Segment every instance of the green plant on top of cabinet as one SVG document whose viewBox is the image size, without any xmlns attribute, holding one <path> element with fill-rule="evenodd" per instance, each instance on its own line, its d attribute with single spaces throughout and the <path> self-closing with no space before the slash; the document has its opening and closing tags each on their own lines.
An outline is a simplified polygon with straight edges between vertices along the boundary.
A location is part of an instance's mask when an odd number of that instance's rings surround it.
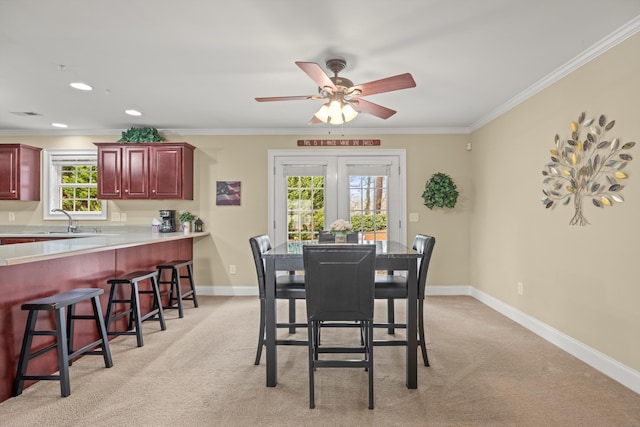
<svg viewBox="0 0 640 427">
<path fill-rule="evenodd" d="M 22 144 L 0 144 L 0 200 L 40 201 L 40 156 L 41 148 L 34 147 Z"/>
<path fill-rule="evenodd" d="M 180 199 L 193 200 L 193 154 L 195 147 L 183 142 L 169 143 L 94 143 L 98 148 L 98 199 Z"/>
<path fill-rule="evenodd" d="M 156 128 L 148 127 L 132 127 L 122 132 L 121 138 L 117 141 L 121 143 L 133 142 L 137 143 L 144 142 L 161 142 L 166 141 L 164 137 L 160 135 Z"/>
</svg>

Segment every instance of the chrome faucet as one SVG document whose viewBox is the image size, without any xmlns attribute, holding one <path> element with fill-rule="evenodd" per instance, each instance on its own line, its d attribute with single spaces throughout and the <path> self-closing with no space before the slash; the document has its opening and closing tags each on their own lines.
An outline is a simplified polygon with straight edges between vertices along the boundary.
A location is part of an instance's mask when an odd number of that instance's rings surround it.
<svg viewBox="0 0 640 427">
<path fill-rule="evenodd" d="M 77 229 L 77 225 L 73 225 L 73 220 L 70 214 L 62 209 L 56 208 L 51 211 L 52 212 L 60 212 L 67 216 L 69 220 L 68 228 L 68 232 L 71 233 L 75 232 Z"/>
</svg>

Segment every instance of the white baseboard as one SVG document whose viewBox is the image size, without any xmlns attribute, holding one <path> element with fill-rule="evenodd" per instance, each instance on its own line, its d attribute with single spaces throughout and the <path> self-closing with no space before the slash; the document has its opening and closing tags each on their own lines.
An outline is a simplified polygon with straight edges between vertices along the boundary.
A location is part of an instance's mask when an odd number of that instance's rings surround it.
<svg viewBox="0 0 640 427">
<path fill-rule="evenodd" d="M 232 286 L 196 286 L 196 291 L 198 295 L 217 296 L 258 296 L 258 286 L 246 286 L 242 287 Z"/>
<path fill-rule="evenodd" d="M 604 354 L 584 344 L 548 325 L 471 286 L 426 286 L 426 296 L 448 296 L 463 295 L 472 297 L 517 323 L 539 336 L 635 392 L 640 394 L 640 372 L 631 368 Z M 239 287 L 227 286 L 197 286 L 196 290 L 199 295 L 224 296 L 258 296 L 258 290 L 256 286 Z"/>
</svg>

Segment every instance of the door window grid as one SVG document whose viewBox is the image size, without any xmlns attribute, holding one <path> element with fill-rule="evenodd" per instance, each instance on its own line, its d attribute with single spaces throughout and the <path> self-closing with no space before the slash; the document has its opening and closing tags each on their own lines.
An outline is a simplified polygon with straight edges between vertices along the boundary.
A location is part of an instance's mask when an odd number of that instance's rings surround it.
<svg viewBox="0 0 640 427">
<path fill-rule="evenodd" d="M 350 195 L 349 212 L 350 221 L 356 231 L 362 232 L 362 240 L 366 242 L 373 241 L 386 241 L 388 237 L 387 235 L 388 199 L 388 176 L 349 176 L 350 187 L 349 191 Z"/>
<path fill-rule="evenodd" d="M 324 230 L 324 222 L 325 180 L 323 176 L 288 176 L 287 179 L 287 241 L 306 241 L 317 240 L 319 231 Z"/>
</svg>

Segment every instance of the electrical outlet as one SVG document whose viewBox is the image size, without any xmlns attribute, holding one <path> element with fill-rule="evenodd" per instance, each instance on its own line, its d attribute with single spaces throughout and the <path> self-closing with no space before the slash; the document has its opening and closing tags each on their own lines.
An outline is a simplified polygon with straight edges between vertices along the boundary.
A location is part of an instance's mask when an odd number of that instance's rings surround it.
<svg viewBox="0 0 640 427">
<path fill-rule="evenodd" d="M 121 216 L 120 212 L 112 212 L 111 217 L 111 221 L 114 222 L 120 222 L 121 220 Z"/>
<path fill-rule="evenodd" d="M 122 222 L 126 222 L 127 220 L 127 214 L 123 212 L 121 212 L 120 215 L 120 221 Z"/>
<path fill-rule="evenodd" d="M 522 282 L 518 282 L 517 285 L 517 291 L 518 295 L 523 295 L 524 291 L 524 286 Z"/>
<path fill-rule="evenodd" d="M 13 212 L 9 212 L 8 216 L 8 220 L 11 222 L 15 221 L 15 213 Z"/>
<path fill-rule="evenodd" d="M 229 264 L 229 273 L 232 274 L 236 274 L 236 265 L 231 264 L 230 266 Z"/>
<path fill-rule="evenodd" d="M 418 222 L 419 220 L 419 214 L 417 213 L 410 213 L 409 216 L 409 222 Z"/>
</svg>

